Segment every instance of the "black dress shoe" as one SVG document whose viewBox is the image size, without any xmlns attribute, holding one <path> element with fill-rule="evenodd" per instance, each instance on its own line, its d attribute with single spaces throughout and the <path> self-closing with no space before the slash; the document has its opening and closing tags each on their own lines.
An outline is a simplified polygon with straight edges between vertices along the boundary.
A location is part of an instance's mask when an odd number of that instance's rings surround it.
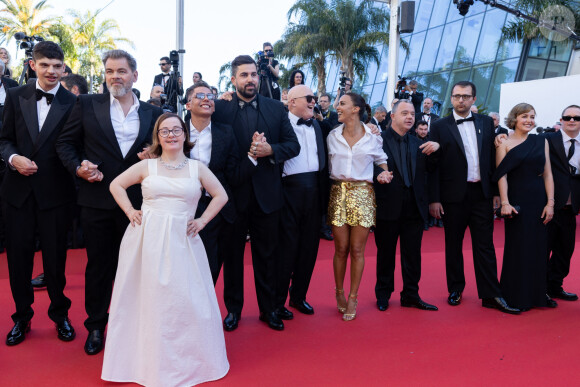
<svg viewBox="0 0 580 387">
<path fill-rule="evenodd" d="M 276 310 L 276 313 L 279 318 L 283 320 L 292 320 L 294 316 L 293 313 L 286 308 L 285 307 L 281 307 Z"/>
<path fill-rule="evenodd" d="M 103 348 L 104 330 L 92 330 L 89 334 L 85 343 L 84 348 L 85 352 L 89 355 L 95 355 L 99 353 Z"/>
<path fill-rule="evenodd" d="M 436 226 L 440 228 L 443 228 L 444 227 L 442 219 L 438 219 L 436 223 Z"/>
<path fill-rule="evenodd" d="M 331 241 L 334 239 L 332 235 L 330 230 L 324 230 L 320 232 L 320 234 L 321 238 L 326 240 Z"/>
<path fill-rule="evenodd" d="M 569 301 L 574 301 L 578 300 L 578 295 L 576 294 L 567 292 L 560 288 L 559 290 L 553 291 L 549 291 L 548 294 L 551 298 L 555 298 L 564 300 Z"/>
<path fill-rule="evenodd" d="M 413 298 L 409 298 L 401 296 L 400 302 L 402 307 L 413 307 L 424 310 L 437 311 L 438 309 L 436 306 L 429 304 L 425 302 L 419 298 L 415 299 Z"/>
<path fill-rule="evenodd" d="M 388 309 L 389 305 L 389 301 L 388 299 L 386 300 L 377 300 L 377 306 L 380 312 L 381 311 L 385 311 Z"/>
<path fill-rule="evenodd" d="M 460 304 L 461 303 L 462 293 L 457 291 L 454 291 L 450 293 L 448 297 L 448 303 L 453 306 L 456 306 Z"/>
<path fill-rule="evenodd" d="M 44 273 L 41 273 L 36 277 L 31 280 L 31 284 L 33 288 L 44 288 L 46 287 L 46 283 L 44 275 Z"/>
<path fill-rule="evenodd" d="M 67 317 L 60 323 L 56 324 L 56 328 L 58 336 L 59 339 L 63 341 L 72 341 L 76 336 L 76 334 L 74 329 L 68 317 Z"/>
<path fill-rule="evenodd" d="M 275 312 L 267 313 L 260 312 L 259 319 L 262 321 L 267 323 L 269 327 L 275 330 L 281 331 L 285 328 L 284 327 L 283 321 L 279 318 Z"/>
<path fill-rule="evenodd" d="M 18 344 L 25 340 L 25 333 L 29 333 L 31 325 L 30 321 L 17 321 L 11 331 L 7 334 L 6 345 L 13 346 Z"/>
<path fill-rule="evenodd" d="M 494 308 L 499 310 L 505 313 L 514 314 L 520 314 L 521 310 L 516 308 L 510 307 L 507 303 L 504 298 L 500 297 L 496 297 L 492 298 L 486 298 L 482 299 L 482 306 L 488 308 Z"/>
<path fill-rule="evenodd" d="M 296 309 L 300 312 L 307 315 L 312 315 L 314 314 L 314 310 L 310 304 L 304 300 L 300 301 L 296 301 L 290 300 L 288 305 Z"/>
<path fill-rule="evenodd" d="M 550 308 L 554 308 L 558 307 L 558 306 L 557 302 L 552 299 L 547 293 L 546 296 L 546 306 Z"/>
<path fill-rule="evenodd" d="M 223 322 L 224 329 L 227 331 L 231 331 L 235 330 L 238 326 L 239 321 L 241 317 L 240 313 L 228 313 Z"/>
</svg>

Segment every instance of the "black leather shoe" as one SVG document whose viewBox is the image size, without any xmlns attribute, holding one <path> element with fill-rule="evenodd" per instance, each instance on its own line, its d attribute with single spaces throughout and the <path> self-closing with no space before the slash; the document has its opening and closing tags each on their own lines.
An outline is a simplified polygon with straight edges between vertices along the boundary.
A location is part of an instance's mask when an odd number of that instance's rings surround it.
<svg viewBox="0 0 580 387">
<path fill-rule="evenodd" d="M 31 280 L 31 284 L 33 288 L 44 288 L 46 287 L 46 283 L 43 272 L 36 277 Z"/>
<path fill-rule="evenodd" d="M 314 310 L 312 306 L 307 302 L 304 300 L 300 301 L 296 301 L 290 300 L 289 302 L 289 306 L 294 308 L 298 310 L 300 312 L 307 315 L 312 315 L 314 314 Z"/>
<path fill-rule="evenodd" d="M 227 331 L 231 331 L 235 330 L 238 326 L 239 321 L 241 317 L 240 313 L 228 313 L 223 322 L 224 329 Z"/>
<path fill-rule="evenodd" d="M 331 241 L 334 239 L 332 235 L 330 230 L 324 230 L 320 232 L 320 234 L 321 238 L 326 240 Z"/>
<path fill-rule="evenodd" d="M 283 321 L 279 318 L 275 312 L 267 313 L 260 312 L 259 319 L 262 321 L 267 323 L 269 327 L 275 330 L 281 331 L 285 328 L 284 327 Z"/>
<path fill-rule="evenodd" d="M 567 292 L 560 288 L 559 290 L 553 291 L 549 291 L 548 294 L 551 298 L 555 298 L 564 300 L 569 301 L 574 301 L 578 300 L 578 295 L 576 294 Z"/>
<path fill-rule="evenodd" d="M 453 306 L 456 306 L 460 304 L 461 303 L 462 293 L 457 291 L 454 291 L 450 293 L 448 297 L 448 303 Z"/>
<path fill-rule="evenodd" d="M 6 345 L 13 346 L 18 344 L 25 340 L 25 333 L 29 333 L 31 325 L 30 321 L 17 321 L 12 329 L 8 334 L 6 340 Z"/>
<path fill-rule="evenodd" d="M 76 336 L 76 334 L 74 329 L 68 317 L 67 317 L 60 323 L 56 324 L 56 328 L 58 336 L 59 339 L 63 341 L 72 341 Z"/>
<path fill-rule="evenodd" d="M 494 308 L 499 310 L 505 313 L 514 314 L 520 314 L 522 310 L 510 307 L 507 303 L 504 298 L 500 297 L 495 297 L 493 298 L 486 298 L 482 299 L 482 306 L 488 308 Z"/>
<path fill-rule="evenodd" d="M 401 296 L 400 300 L 402 308 L 403 307 L 413 307 L 424 310 L 436 311 L 439 309 L 435 306 L 427 303 L 420 299 L 421 298 L 413 299 Z"/>
<path fill-rule="evenodd" d="M 285 320 L 292 320 L 294 316 L 293 313 L 286 308 L 285 307 L 281 307 L 276 310 L 276 314 L 280 319 Z"/>
<path fill-rule="evenodd" d="M 388 299 L 386 300 L 377 300 L 377 306 L 380 312 L 381 311 L 385 311 L 388 309 L 389 305 L 389 301 Z"/>
<path fill-rule="evenodd" d="M 438 219 L 436 223 L 436 226 L 440 228 L 443 228 L 444 227 L 442 219 Z"/>
<path fill-rule="evenodd" d="M 550 308 L 554 308 L 558 307 L 558 306 L 557 302 L 552 299 L 547 293 L 546 296 L 546 306 Z"/>
<path fill-rule="evenodd" d="M 99 353 L 103 348 L 104 330 L 92 330 L 89 334 L 85 343 L 84 348 L 85 352 L 89 355 L 95 355 Z"/>
</svg>

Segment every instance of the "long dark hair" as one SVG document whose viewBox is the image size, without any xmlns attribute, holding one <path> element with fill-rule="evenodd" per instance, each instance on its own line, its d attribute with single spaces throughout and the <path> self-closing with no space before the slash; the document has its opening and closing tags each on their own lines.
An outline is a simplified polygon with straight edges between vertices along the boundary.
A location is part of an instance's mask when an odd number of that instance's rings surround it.
<svg viewBox="0 0 580 387">
<path fill-rule="evenodd" d="M 346 93 L 351 99 L 353 105 L 359 107 L 359 117 L 362 122 L 363 120 L 365 124 L 369 122 L 372 116 L 372 111 L 371 107 L 367 104 L 365 100 L 361 95 L 351 92 Z M 364 119 L 366 112 L 366 120 Z"/>
<path fill-rule="evenodd" d="M 304 73 L 300 70 L 293 70 L 290 76 L 289 83 L 289 88 L 294 87 L 296 84 L 294 82 L 295 75 L 298 73 L 302 75 L 302 83 L 300 84 L 305 84 L 305 77 Z"/>
</svg>

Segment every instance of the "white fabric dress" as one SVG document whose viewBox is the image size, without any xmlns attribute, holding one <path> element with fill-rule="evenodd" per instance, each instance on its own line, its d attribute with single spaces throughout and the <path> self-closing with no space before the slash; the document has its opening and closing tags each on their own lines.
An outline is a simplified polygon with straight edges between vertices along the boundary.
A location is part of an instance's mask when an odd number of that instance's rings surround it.
<svg viewBox="0 0 580 387">
<path fill-rule="evenodd" d="M 199 235 L 189 238 L 186 234 L 188 220 L 193 219 L 201 192 L 201 186 L 198 176 L 198 161 L 188 160 L 190 178 L 172 178 L 157 175 L 157 160 L 148 160 L 149 176 L 142 181 L 143 204 L 142 224 L 128 227 L 121 244 L 119 261 L 111 303 L 102 374 L 103 380 L 119 382 L 133 382 L 148 386 L 188 386 L 219 379 L 226 375 L 229 369 L 220 312 L 204 247 Z"/>
</svg>

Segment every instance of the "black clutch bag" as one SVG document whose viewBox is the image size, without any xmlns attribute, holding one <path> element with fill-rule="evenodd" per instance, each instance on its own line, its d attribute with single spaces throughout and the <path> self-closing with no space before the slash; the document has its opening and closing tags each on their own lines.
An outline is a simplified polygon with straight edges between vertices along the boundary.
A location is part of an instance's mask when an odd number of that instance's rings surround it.
<svg viewBox="0 0 580 387">
<path fill-rule="evenodd" d="M 495 210 L 495 216 L 498 218 L 511 218 L 516 216 L 518 215 L 513 213 L 513 212 L 509 215 L 502 215 L 501 210 L 501 206 Z M 519 213 L 520 211 L 520 206 L 516 205 L 511 206 Z"/>
</svg>

